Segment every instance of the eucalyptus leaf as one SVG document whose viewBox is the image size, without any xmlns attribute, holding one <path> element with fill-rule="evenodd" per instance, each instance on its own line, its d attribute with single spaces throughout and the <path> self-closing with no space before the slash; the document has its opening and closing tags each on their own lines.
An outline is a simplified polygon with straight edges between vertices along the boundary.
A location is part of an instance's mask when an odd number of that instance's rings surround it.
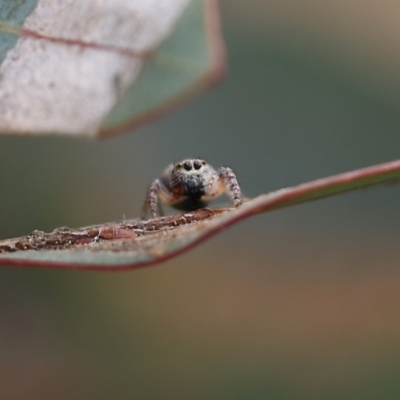
<svg viewBox="0 0 400 400">
<path fill-rule="evenodd" d="M 132 269 L 156 264 L 174 257 L 206 240 L 227 227 L 254 215 L 375 185 L 400 181 L 400 160 L 391 162 L 322 179 L 263 195 L 248 201 L 236 209 L 218 209 L 214 210 L 206 208 L 189 213 L 155 218 L 146 221 L 130 220 L 77 229 L 59 228 L 50 233 L 36 231 L 29 235 L 19 238 L 0 241 L 0 265 L 15 265 L 96 270 L 111 270 Z"/>
<path fill-rule="evenodd" d="M 216 0 L 66 0 L 61 2 L 57 0 L 14 1 L 0 0 L 0 132 L 20 134 L 59 134 L 93 136 L 103 136 L 143 123 L 161 115 L 218 81 L 223 75 L 225 65 L 224 48 L 220 33 Z"/>
</svg>

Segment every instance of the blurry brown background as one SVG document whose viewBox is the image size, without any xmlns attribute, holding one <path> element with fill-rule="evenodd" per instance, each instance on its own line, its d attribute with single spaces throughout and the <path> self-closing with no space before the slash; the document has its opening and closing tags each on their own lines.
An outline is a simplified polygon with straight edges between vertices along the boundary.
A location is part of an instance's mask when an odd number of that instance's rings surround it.
<svg viewBox="0 0 400 400">
<path fill-rule="evenodd" d="M 341 196 L 260 216 L 232 228 L 194 250 L 159 266 L 131 272 L 108 273 L 8 268 L 0 268 L 0 399 L 7 399 L 321 399 L 396 399 L 400 397 L 400 342 L 399 187 L 394 185 Z M 48 231 L 58 226 L 81 226 L 139 216 L 147 185 L 169 162 L 191 156 L 202 156 L 215 166 L 229 165 L 237 172 L 247 197 L 317 178 L 399 158 L 400 136 L 400 5 L 398 1 L 290 0 L 260 1 L 220 0 L 221 10 L 230 60 L 229 77 L 219 88 L 161 121 L 130 134 L 97 143 L 59 138 L 0 138 L 1 238 L 23 235 L 37 229 Z"/>
</svg>

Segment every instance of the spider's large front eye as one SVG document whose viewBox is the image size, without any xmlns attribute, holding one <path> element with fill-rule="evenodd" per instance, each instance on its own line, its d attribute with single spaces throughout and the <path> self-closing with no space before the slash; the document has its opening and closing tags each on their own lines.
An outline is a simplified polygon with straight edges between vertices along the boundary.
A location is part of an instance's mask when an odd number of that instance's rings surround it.
<svg viewBox="0 0 400 400">
<path fill-rule="evenodd" d="M 201 168 L 202 164 L 199 160 L 195 160 L 193 164 L 194 168 L 197 170 L 199 170 Z"/>
<path fill-rule="evenodd" d="M 187 161 L 185 161 L 183 165 L 185 169 L 185 170 L 190 171 L 192 169 L 192 165 L 191 162 Z"/>
</svg>

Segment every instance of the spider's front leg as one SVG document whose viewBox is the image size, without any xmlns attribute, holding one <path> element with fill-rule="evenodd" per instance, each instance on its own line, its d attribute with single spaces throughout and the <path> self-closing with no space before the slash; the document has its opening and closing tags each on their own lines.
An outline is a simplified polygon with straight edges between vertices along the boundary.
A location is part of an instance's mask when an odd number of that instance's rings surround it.
<svg viewBox="0 0 400 400">
<path fill-rule="evenodd" d="M 221 167 L 218 171 L 219 178 L 225 186 L 225 190 L 231 199 L 235 207 L 241 206 L 242 202 L 242 193 L 235 174 L 230 168 L 226 167 Z"/>
<path fill-rule="evenodd" d="M 163 186 L 160 180 L 156 178 L 148 188 L 147 197 L 143 206 L 141 218 L 146 220 L 146 216 L 149 209 L 151 214 L 153 218 L 157 217 L 157 210 L 162 211 L 159 202 L 158 194 L 161 189 L 162 191 L 162 186 Z"/>
</svg>

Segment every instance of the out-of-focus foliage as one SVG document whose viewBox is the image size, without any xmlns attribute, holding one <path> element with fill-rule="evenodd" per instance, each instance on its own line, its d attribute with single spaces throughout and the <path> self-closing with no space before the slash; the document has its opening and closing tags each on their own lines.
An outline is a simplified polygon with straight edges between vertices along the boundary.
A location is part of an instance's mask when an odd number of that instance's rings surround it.
<svg viewBox="0 0 400 400">
<path fill-rule="evenodd" d="M 23 0 L 18 2 L 0 1 L 0 133 L 15 134 L 60 134 L 89 137 L 114 133 L 149 121 L 184 103 L 220 80 L 225 72 L 225 53 L 220 31 L 219 18 L 216 0 L 134 0 L 70 0 L 66 2 L 51 0 Z"/>
</svg>

